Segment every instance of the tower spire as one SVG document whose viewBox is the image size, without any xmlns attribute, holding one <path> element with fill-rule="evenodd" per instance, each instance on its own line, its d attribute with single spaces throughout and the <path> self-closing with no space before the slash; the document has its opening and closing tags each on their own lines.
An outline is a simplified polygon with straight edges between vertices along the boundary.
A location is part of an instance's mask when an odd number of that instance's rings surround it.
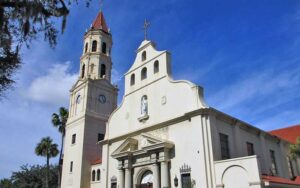
<svg viewBox="0 0 300 188">
<path fill-rule="evenodd" d="M 101 12 L 101 9 L 97 16 L 95 20 L 94 20 L 92 24 L 91 29 L 97 29 L 95 30 L 99 29 L 107 33 L 109 33 L 109 30 L 106 23 L 102 10 Z"/>
</svg>

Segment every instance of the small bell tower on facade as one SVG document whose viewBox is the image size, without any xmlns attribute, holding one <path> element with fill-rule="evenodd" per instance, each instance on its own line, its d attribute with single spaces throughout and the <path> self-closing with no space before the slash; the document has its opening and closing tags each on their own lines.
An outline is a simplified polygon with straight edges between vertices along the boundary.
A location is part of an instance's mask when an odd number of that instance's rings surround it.
<svg viewBox="0 0 300 188">
<path fill-rule="evenodd" d="M 85 32 L 84 37 L 83 52 L 80 61 L 80 68 L 78 80 L 70 90 L 70 97 L 69 118 L 66 127 L 66 132 L 64 146 L 64 150 L 63 167 L 61 187 L 70 187 L 75 188 L 86 187 L 90 187 L 90 171 L 91 165 L 94 161 L 101 160 L 102 152 L 102 148 L 96 142 L 103 140 L 106 129 L 106 124 L 111 113 L 117 106 L 117 99 L 118 89 L 111 82 L 111 76 L 112 62 L 111 58 L 112 36 L 108 28 L 102 11 L 100 11 L 89 29 Z"/>
</svg>

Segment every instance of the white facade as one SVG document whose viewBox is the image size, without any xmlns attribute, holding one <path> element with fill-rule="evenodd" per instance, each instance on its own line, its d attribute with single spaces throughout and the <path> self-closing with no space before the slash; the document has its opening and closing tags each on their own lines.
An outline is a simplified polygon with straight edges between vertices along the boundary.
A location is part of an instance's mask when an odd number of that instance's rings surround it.
<svg viewBox="0 0 300 188">
<path fill-rule="evenodd" d="M 80 78 L 71 91 L 70 119 L 68 121 L 66 137 L 62 187 L 88 187 L 115 188 L 150 187 L 157 188 L 176 187 L 183 188 L 188 187 L 209 188 L 218 187 L 243 188 L 278 187 L 276 184 L 266 183 L 263 179 L 263 175 L 272 175 L 288 179 L 300 174 L 299 164 L 294 160 L 288 161 L 289 143 L 237 119 L 208 106 L 203 100 L 203 88 L 187 81 L 173 81 L 171 73 L 171 55 L 166 51 L 158 51 L 154 43 L 145 39 L 136 51 L 136 58 L 132 66 L 125 75 L 125 94 L 119 107 L 114 110 L 116 106 L 117 89 L 110 84 L 111 61 L 108 53 L 104 57 L 88 53 L 83 55 L 81 59 L 81 69 L 84 64 L 89 66 L 92 58 L 94 63 L 105 62 L 108 72 L 104 78 L 97 73 L 90 74 L 90 78 Z M 86 33 L 85 38 L 85 44 L 95 38 L 100 40 L 104 38 L 110 49 L 111 45 L 111 36 L 101 30 Z M 98 95 L 105 95 L 110 103 L 96 103 Z M 96 134 L 105 132 L 105 138 L 96 144 Z M 83 98 L 83 102 L 78 104 L 74 102 L 79 93 Z M 72 136 L 76 132 L 76 145 L 70 143 Z M 281 184 L 279 187 L 300 187 L 296 185 Z M 69 173 L 69 164 L 73 160 L 73 171 Z M 101 171 L 98 179 L 97 170 Z M 89 71 L 84 74 L 89 76 Z M 95 164 L 96 160 L 100 161 Z"/>
</svg>

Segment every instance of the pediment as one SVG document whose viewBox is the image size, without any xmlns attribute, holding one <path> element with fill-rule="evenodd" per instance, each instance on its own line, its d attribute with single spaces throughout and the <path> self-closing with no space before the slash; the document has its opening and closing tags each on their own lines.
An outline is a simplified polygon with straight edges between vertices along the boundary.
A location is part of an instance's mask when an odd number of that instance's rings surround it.
<svg viewBox="0 0 300 188">
<path fill-rule="evenodd" d="M 78 79 L 75 83 L 70 90 L 70 92 L 74 91 L 76 88 L 86 81 L 87 80 Z"/>
<path fill-rule="evenodd" d="M 165 142 L 165 140 L 161 139 L 150 134 L 144 133 L 142 135 L 141 133 L 140 143 L 141 147 L 144 147 L 157 144 Z"/>
<path fill-rule="evenodd" d="M 115 156 L 117 156 L 124 153 L 129 153 L 134 151 L 137 150 L 138 146 L 138 140 L 137 140 L 133 138 L 127 138 L 112 154 L 113 158 Z"/>
<path fill-rule="evenodd" d="M 110 155 L 114 158 L 118 158 L 127 157 L 130 155 L 138 155 L 149 152 L 149 151 L 158 150 L 170 149 L 174 147 L 174 143 L 160 138 L 154 136 L 143 132 L 138 140 L 134 138 L 128 138 Z"/>
</svg>

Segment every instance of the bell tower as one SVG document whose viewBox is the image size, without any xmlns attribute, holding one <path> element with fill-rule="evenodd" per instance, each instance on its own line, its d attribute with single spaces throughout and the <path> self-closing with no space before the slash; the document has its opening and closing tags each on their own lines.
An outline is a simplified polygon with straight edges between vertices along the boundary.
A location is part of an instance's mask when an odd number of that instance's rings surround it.
<svg viewBox="0 0 300 188">
<path fill-rule="evenodd" d="M 83 53 L 81 57 L 80 68 L 80 78 L 82 79 L 86 78 L 97 79 L 105 79 L 111 82 L 111 72 L 112 64 L 111 57 L 112 37 L 110 32 L 106 24 L 103 13 L 100 12 L 92 24 L 90 29 L 85 33 L 84 38 L 84 44 Z"/>
<path fill-rule="evenodd" d="M 111 58 L 112 36 L 107 26 L 103 13 L 100 11 L 90 27 L 84 34 L 83 52 L 80 59 L 79 74 L 78 79 L 71 89 L 70 92 L 69 118 L 66 127 L 66 132 L 64 142 L 64 154 L 61 187 L 70 187 L 75 188 L 86 187 L 90 187 L 90 168 L 92 163 L 97 160 L 101 159 L 102 152 L 102 148 L 96 144 L 104 138 L 106 123 L 111 113 L 117 106 L 117 100 L 118 88 L 111 83 L 111 76 L 112 62 Z"/>
</svg>

